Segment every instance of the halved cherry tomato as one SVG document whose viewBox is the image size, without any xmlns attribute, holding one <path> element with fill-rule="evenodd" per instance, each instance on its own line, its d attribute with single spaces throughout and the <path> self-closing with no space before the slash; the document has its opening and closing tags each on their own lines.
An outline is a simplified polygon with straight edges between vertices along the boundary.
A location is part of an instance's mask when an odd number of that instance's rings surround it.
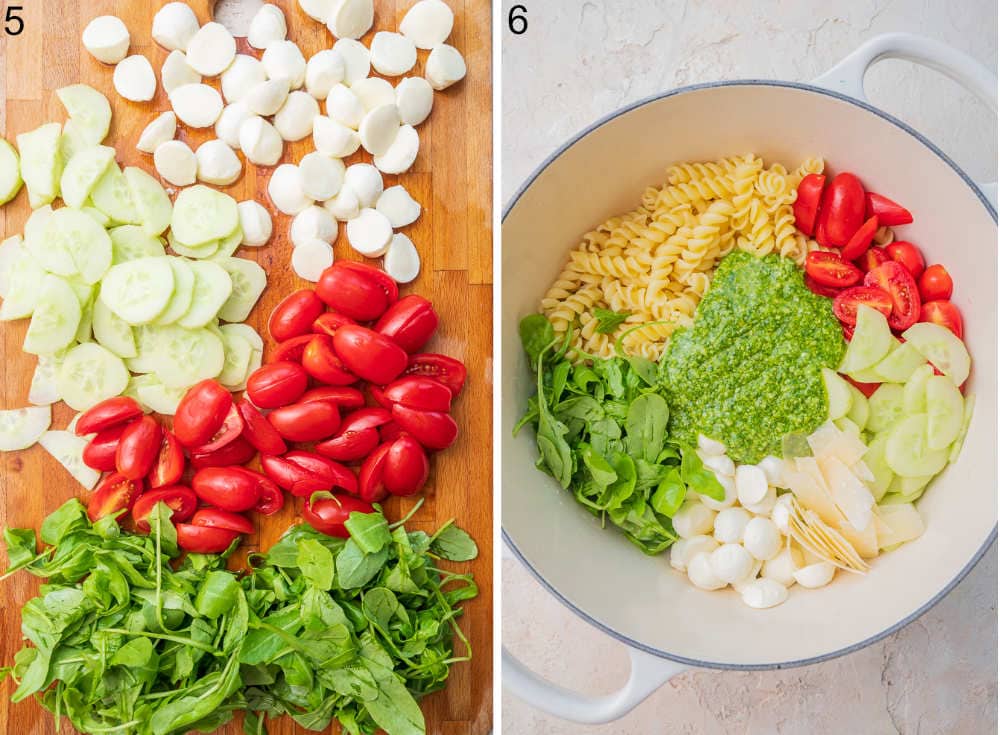
<svg viewBox="0 0 1000 735">
<path fill-rule="evenodd" d="M 274 457 L 266 455 L 260 458 L 260 466 L 269 479 L 281 488 L 301 497 L 305 497 L 313 493 L 331 489 L 321 478 L 317 477 L 302 467 L 289 461 L 283 457 Z"/>
<path fill-rule="evenodd" d="M 817 250 L 809 253 L 805 262 L 805 273 L 822 286 L 833 288 L 844 288 L 852 286 L 861 281 L 863 274 L 857 267 L 841 258 L 839 254 L 831 252 Z"/>
<path fill-rule="evenodd" d="M 201 508 L 194 513 L 190 521 L 193 526 L 224 529 L 247 535 L 252 534 L 255 529 L 250 520 L 240 514 L 212 508 Z"/>
<path fill-rule="evenodd" d="M 352 412 L 343 420 L 340 430 L 342 432 L 348 430 L 358 431 L 370 428 L 376 428 L 392 421 L 390 410 L 379 407 L 366 407 Z"/>
<path fill-rule="evenodd" d="M 196 447 L 204 444 L 210 440 L 222 425 L 232 405 L 232 395 L 216 381 L 209 379 L 200 382 L 188 390 L 179 402 L 174 417 L 173 430 L 176 437 L 184 447 Z"/>
<path fill-rule="evenodd" d="M 364 461 L 360 469 L 358 478 L 359 484 L 358 492 L 361 499 L 370 502 L 379 502 L 388 497 L 389 493 L 384 483 L 385 462 L 391 444 L 387 442 L 378 446 Z"/>
<path fill-rule="evenodd" d="M 864 282 L 865 286 L 873 286 L 879 288 L 890 296 L 892 308 L 888 318 L 889 325 L 893 330 L 902 331 L 916 323 L 920 314 L 920 299 L 918 289 L 913 277 L 903 265 L 895 261 L 890 261 L 867 273 Z"/>
<path fill-rule="evenodd" d="M 862 184 L 854 174 L 844 172 L 835 176 L 824 192 L 819 216 L 819 220 L 825 231 L 826 236 L 835 247 L 844 247 L 861 226 L 865 217 L 865 194 Z"/>
<path fill-rule="evenodd" d="M 314 321 L 325 311 L 325 305 L 312 289 L 302 289 L 289 295 L 278 304 L 272 312 L 268 324 L 268 328 L 271 335 L 276 341 L 281 342 L 310 332 Z"/>
<path fill-rule="evenodd" d="M 382 442 L 392 442 L 404 433 L 400 426 L 394 421 L 379 427 L 379 435 Z"/>
<path fill-rule="evenodd" d="M 438 317 L 430 301 L 419 295 L 411 294 L 400 299 L 386 311 L 374 326 L 374 330 L 390 338 L 408 353 L 417 352 L 424 346 L 434 333 L 438 325 Z"/>
<path fill-rule="evenodd" d="M 894 226 L 908 224 L 913 222 L 912 214 L 905 208 L 888 198 L 869 191 L 866 195 L 866 211 L 869 216 L 876 216 L 880 225 L 889 226 Z"/>
<path fill-rule="evenodd" d="M 860 305 L 865 305 L 880 311 L 888 318 L 891 314 L 893 303 L 889 294 L 879 288 L 866 286 L 856 286 L 843 291 L 835 297 L 833 304 L 833 312 L 841 322 L 852 327 L 857 323 L 857 310 Z"/>
<path fill-rule="evenodd" d="M 332 338 L 325 334 L 316 334 L 306 347 L 303 354 L 302 361 L 303 367 L 309 375 L 318 381 L 327 385 L 344 386 L 357 382 L 358 378 L 346 368 L 344 364 L 334 351 Z"/>
<path fill-rule="evenodd" d="M 87 514 L 91 522 L 95 522 L 101 518 L 125 510 L 130 510 L 137 498 L 143 493 L 143 480 L 132 480 L 119 473 L 115 472 L 105 477 L 90 497 L 88 504 Z"/>
<path fill-rule="evenodd" d="M 211 467 L 225 467 L 242 465 L 250 461 L 256 455 L 257 451 L 246 439 L 241 436 L 214 452 L 202 452 L 191 450 L 191 464 L 196 470 Z"/>
<path fill-rule="evenodd" d="M 466 366 L 460 361 L 445 355 L 433 353 L 421 353 L 410 356 L 407 367 L 404 372 L 405 375 L 419 375 L 432 378 L 448 387 L 453 397 L 457 397 L 463 388 L 467 374 Z"/>
<path fill-rule="evenodd" d="M 831 248 L 835 247 L 827 234 L 826 225 L 820 216 L 817 221 L 815 229 L 815 233 L 814 237 L 820 246 L 827 248 Z"/>
<path fill-rule="evenodd" d="M 357 494 L 358 484 L 356 476 L 348 468 L 329 458 L 310 452 L 296 450 L 286 454 L 284 459 L 323 481 L 328 489 L 335 488 L 343 490 L 351 494 Z M 294 487 L 291 493 L 296 494 Z"/>
<path fill-rule="evenodd" d="M 852 385 L 858 389 L 867 399 L 883 384 L 879 383 L 864 383 L 855 380 L 846 375 L 841 375 L 841 377 L 848 381 Z"/>
<path fill-rule="evenodd" d="M 843 323 L 841 323 L 842 331 L 845 341 L 849 342 L 853 339 L 855 331 L 855 326 Z"/>
<path fill-rule="evenodd" d="M 820 174 L 807 174 L 801 181 L 797 190 L 797 196 L 793 206 L 793 210 L 797 228 L 810 238 L 814 233 L 818 212 L 826 177 Z"/>
<path fill-rule="evenodd" d="M 883 247 L 870 247 L 862 256 L 854 262 L 862 271 L 866 273 L 891 259 Z"/>
<path fill-rule="evenodd" d="M 367 389 L 368 393 L 372 400 L 381 407 L 391 411 L 392 403 L 385 397 L 383 389 L 373 384 L 368 384 Z"/>
<path fill-rule="evenodd" d="M 953 282 L 950 275 L 944 266 L 939 264 L 934 264 L 926 268 L 919 278 L 919 289 L 922 300 L 926 302 L 930 301 L 949 300 L 953 292 Z"/>
<path fill-rule="evenodd" d="M 877 218 L 873 216 L 866 220 L 862 225 L 855 233 L 841 252 L 841 256 L 844 260 L 851 261 L 855 260 L 863 255 L 869 248 L 873 238 L 878 228 L 878 223 Z"/>
<path fill-rule="evenodd" d="M 386 400 L 393 404 L 400 404 L 410 408 L 427 411 L 450 411 L 452 395 L 446 386 L 432 378 L 413 375 L 397 379 L 384 388 L 382 392 Z"/>
<path fill-rule="evenodd" d="M 139 480 L 149 474 L 159 454 L 162 440 L 162 432 L 159 422 L 153 417 L 148 415 L 128 425 L 119 440 L 116 455 L 116 467 L 119 472 L 130 480 Z"/>
<path fill-rule="evenodd" d="M 804 276 L 804 283 L 809 290 L 818 295 L 823 296 L 828 298 L 832 298 L 839 294 L 843 289 L 825 286 L 819 283 L 807 273 Z"/>
<path fill-rule="evenodd" d="M 287 449 L 285 442 L 271 424 L 257 409 L 251 402 L 244 398 L 238 402 L 237 408 L 243 420 L 243 436 L 254 448 L 264 454 L 283 454 Z"/>
<path fill-rule="evenodd" d="M 255 512 L 265 515 L 273 515 L 283 508 L 285 501 L 284 495 L 280 488 L 272 481 L 269 478 L 261 476 L 259 483 L 261 494 L 257 504 L 254 507 Z"/>
<path fill-rule="evenodd" d="M 103 472 L 115 471 L 116 467 L 116 456 L 118 443 L 122 434 L 129 424 L 119 424 L 100 431 L 87 445 L 82 452 L 82 461 L 90 468 Z"/>
<path fill-rule="evenodd" d="M 327 494 L 308 499 L 303 509 L 303 517 L 312 527 L 324 534 L 341 538 L 349 538 L 349 533 L 343 523 L 350 519 L 351 512 L 356 512 L 368 514 L 374 512 L 372 505 L 358 498 L 342 495 Z"/>
<path fill-rule="evenodd" d="M 356 321 L 335 311 L 329 311 L 319 316 L 312 324 L 312 333 L 325 334 L 331 336 L 342 326 L 349 324 L 356 324 Z"/>
<path fill-rule="evenodd" d="M 298 336 L 285 341 L 277 345 L 265 361 L 265 364 L 288 361 L 297 363 L 301 362 L 303 353 L 307 344 L 309 343 L 313 335 L 311 333 Z"/>
<path fill-rule="evenodd" d="M 341 313 L 358 321 L 372 321 L 378 319 L 398 297 L 398 289 L 394 280 L 378 269 L 361 263 L 340 260 L 336 262 L 324 271 L 316 286 L 316 294 L 329 306 Z"/>
<path fill-rule="evenodd" d="M 144 492 L 134 503 L 131 513 L 137 530 L 143 533 L 151 532 L 147 517 L 157 503 L 164 503 L 173 511 L 170 519 L 173 524 L 184 522 L 191 518 L 197 508 L 198 500 L 195 494 L 190 488 L 180 485 L 172 485 Z"/>
<path fill-rule="evenodd" d="M 143 415 L 143 411 L 140 405 L 132 398 L 125 396 L 116 396 L 100 402 L 83 413 L 77 421 L 75 432 L 78 436 L 82 436 L 93 433 L 97 433 L 112 426 L 130 421 Z"/>
<path fill-rule="evenodd" d="M 241 512 L 253 508 L 260 498 L 260 490 L 255 473 L 240 467 L 207 467 L 196 472 L 192 481 L 192 488 L 201 500 L 210 505 L 233 512 Z"/>
<path fill-rule="evenodd" d="M 331 459 L 343 462 L 357 461 L 364 458 L 374 450 L 379 442 L 379 433 L 377 427 L 390 422 L 391 418 L 389 411 L 381 408 L 363 408 L 345 417 L 336 436 L 315 445 L 315 451 Z"/>
<path fill-rule="evenodd" d="M 207 443 L 191 449 L 193 453 L 205 454 L 218 451 L 237 439 L 243 433 L 244 423 L 241 413 L 233 404 L 229 410 L 223 423 Z"/>
<path fill-rule="evenodd" d="M 149 484 L 153 488 L 172 485 L 180 480 L 185 468 L 184 452 L 180 443 L 170 431 L 164 429 L 157 460 L 149 476 Z"/>
<path fill-rule="evenodd" d="M 246 392 L 252 402 L 257 406 L 263 408 L 277 408 L 294 402 L 304 393 L 308 384 L 308 375 L 300 364 L 288 361 L 281 361 L 265 365 L 254 372 L 248 379 Z"/>
<path fill-rule="evenodd" d="M 397 404 L 392 407 L 392 417 L 402 430 L 410 434 L 425 447 L 432 450 L 443 450 L 452 444 L 457 436 L 458 430 L 457 424 L 449 414 L 437 411 L 420 411 Z"/>
<path fill-rule="evenodd" d="M 964 329 L 963 321 L 960 310 L 950 301 L 946 300 L 935 300 L 923 304 L 920 314 L 920 322 L 931 322 L 947 328 L 953 332 L 959 339 L 963 339 Z"/>
<path fill-rule="evenodd" d="M 902 241 L 896 241 L 886 246 L 885 250 L 888 256 L 893 260 L 903 265 L 914 279 L 918 279 L 923 272 L 925 265 L 924 259 L 918 248 L 910 242 Z"/>
<path fill-rule="evenodd" d="M 198 526 L 186 523 L 179 523 L 175 525 L 178 545 L 183 550 L 194 553 L 220 553 L 224 551 L 240 536 L 238 532 L 226 529 L 204 526 Z"/>
<path fill-rule="evenodd" d="M 387 490 L 393 495 L 402 496 L 412 495 L 422 489 L 429 475 L 429 462 L 423 447 L 413 437 L 404 434 L 391 443 L 384 462 L 382 479 Z"/>
<path fill-rule="evenodd" d="M 311 401 L 297 403 L 275 409 L 268 416 L 268 420 L 271 424 L 284 439 L 295 442 L 309 442 L 322 440 L 332 436 L 338 430 L 340 423 L 339 411 L 335 404 L 327 401 Z"/>
<path fill-rule="evenodd" d="M 365 327 L 354 325 L 346 325 L 338 329 L 332 340 L 335 352 L 349 371 L 361 378 L 382 386 L 400 375 L 407 366 L 408 358 L 406 352 L 387 337 Z"/>
<path fill-rule="evenodd" d="M 320 386 L 306 391 L 299 400 L 303 402 L 315 400 L 326 400 L 332 402 L 341 408 L 353 408 L 365 406 L 365 399 L 363 393 L 357 388 L 338 386 Z"/>
</svg>

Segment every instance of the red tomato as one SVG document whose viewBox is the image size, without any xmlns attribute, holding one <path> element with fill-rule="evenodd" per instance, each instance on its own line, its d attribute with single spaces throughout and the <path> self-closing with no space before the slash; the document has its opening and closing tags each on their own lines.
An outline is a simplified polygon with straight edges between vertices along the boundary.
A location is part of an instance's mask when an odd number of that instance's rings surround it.
<svg viewBox="0 0 1000 735">
<path fill-rule="evenodd" d="M 87 514 L 92 523 L 102 518 L 125 510 L 130 510 L 138 496 L 142 494 L 143 488 L 143 480 L 131 480 L 116 472 L 105 477 L 89 498 Z"/>
<path fill-rule="evenodd" d="M 285 500 L 284 495 L 280 488 L 272 481 L 268 478 L 262 476 L 259 482 L 261 493 L 260 498 L 254 508 L 255 512 L 265 515 L 273 515 L 283 508 Z"/>
<path fill-rule="evenodd" d="M 185 461 L 183 449 L 174 434 L 164 428 L 157 461 L 149 476 L 150 487 L 154 488 L 171 485 L 179 481 L 185 469 Z"/>
<path fill-rule="evenodd" d="M 192 488 L 201 500 L 210 505 L 233 512 L 241 512 L 251 509 L 259 501 L 260 491 L 255 473 L 240 467 L 210 467 L 199 470 L 193 477 Z"/>
<path fill-rule="evenodd" d="M 194 514 L 198 502 L 197 497 L 190 488 L 179 485 L 173 485 L 151 490 L 143 494 L 135 501 L 131 513 L 137 530 L 143 533 L 149 533 L 151 529 L 147 517 L 157 503 L 163 502 L 173 511 L 170 519 L 173 524 L 186 521 Z"/>
<path fill-rule="evenodd" d="M 400 375 L 407 366 L 408 359 L 405 351 L 388 338 L 370 329 L 361 326 L 345 325 L 338 330 L 332 339 L 334 350 L 348 370 L 363 379 L 379 385 L 388 383 Z"/>
<path fill-rule="evenodd" d="M 238 532 L 226 529 L 203 526 L 197 526 L 185 523 L 177 523 L 176 528 L 178 545 L 183 550 L 194 553 L 220 553 L 227 550 L 232 543 L 240 536 Z"/>
<path fill-rule="evenodd" d="M 82 414 L 76 424 L 75 433 L 79 436 L 96 433 L 115 425 L 127 422 L 144 414 L 140 405 L 132 398 L 125 396 L 117 396 L 100 402 Z"/>
<path fill-rule="evenodd" d="M 842 330 L 845 341 L 849 342 L 853 339 L 856 326 L 842 323 Z"/>
<path fill-rule="evenodd" d="M 359 497 L 368 502 L 379 502 L 388 497 L 389 493 L 384 483 L 384 477 L 385 463 L 391 444 L 387 442 L 377 447 L 364 461 L 359 472 Z"/>
<path fill-rule="evenodd" d="M 276 341 L 281 342 L 309 332 L 315 319 L 325 311 L 325 305 L 312 289 L 302 289 L 291 294 L 281 301 L 272 312 L 268 324 L 268 328 L 271 335 Z"/>
<path fill-rule="evenodd" d="M 808 254 L 805 263 L 806 274 L 819 284 L 831 288 L 845 288 L 856 284 L 861 281 L 863 275 L 861 271 L 851 263 L 842 259 L 839 254 L 825 251 L 813 251 Z"/>
<path fill-rule="evenodd" d="M 394 381 L 383 389 L 382 394 L 390 404 L 399 404 L 415 409 L 427 411 L 442 411 L 446 412 L 450 410 L 452 396 L 450 390 L 440 382 L 428 377 L 413 375 L 400 378 Z"/>
<path fill-rule="evenodd" d="M 327 385 L 344 386 L 357 382 L 358 378 L 346 369 L 344 364 L 334 351 L 332 338 L 325 334 L 316 334 L 306 347 L 303 354 L 302 361 L 303 367 L 309 375 L 318 381 Z"/>
<path fill-rule="evenodd" d="M 841 252 L 841 256 L 844 260 L 851 261 L 855 260 L 863 255 L 869 248 L 873 238 L 878 228 L 877 218 L 873 216 L 866 220 L 853 236 Z"/>
<path fill-rule="evenodd" d="M 224 467 L 242 465 L 253 459 L 257 451 L 244 437 L 237 437 L 234 441 L 213 452 L 200 452 L 192 449 L 191 458 L 191 464 L 196 470 L 211 467 Z"/>
<path fill-rule="evenodd" d="M 329 311 L 319 316 L 312 324 L 312 332 L 319 334 L 325 334 L 332 337 L 338 328 L 347 324 L 356 324 L 356 321 L 334 311 Z"/>
<path fill-rule="evenodd" d="M 367 390 L 371 398 L 381 407 L 390 411 L 393 403 L 386 398 L 382 389 L 378 386 L 369 383 Z"/>
<path fill-rule="evenodd" d="M 934 264 L 926 268 L 919 278 L 919 293 L 924 302 L 941 300 L 946 301 L 951 298 L 953 291 L 953 282 L 948 272 L 944 266 L 939 264 Z"/>
<path fill-rule="evenodd" d="M 843 289 L 825 286 L 819 283 L 807 273 L 804 276 L 804 283 L 809 290 L 818 295 L 830 298 L 837 296 Z"/>
<path fill-rule="evenodd" d="M 433 353 L 411 354 L 405 371 L 405 375 L 420 375 L 432 378 L 446 385 L 452 393 L 453 398 L 458 396 L 464 385 L 467 374 L 465 365 L 456 359 L 443 355 Z"/>
<path fill-rule="evenodd" d="M 432 450 L 443 450 L 452 444 L 457 436 L 458 430 L 457 425 L 453 418 L 447 413 L 435 411 L 420 411 L 397 404 L 392 407 L 392 417 L 402 430 L 410 434 L 425 447 Z"/>
<path fill-rule="evenodd" d="M 818 212 L 826 177 L 820 174 L 808 174 L 801 181 L 798 187 L 796 200 L 792 206 L 797 228 L 809 237 L 813 236 Z"/>
<path fill-rule="evenodd" d="M 951 301 L 945 300 L 935 300 L 923 304 L 920 314 L 920 322 L 931 322 L 947 328 L 961 339 L 963 338 L 964 326 L 961 313 Z"/>
<path fill-rule="evenodd" d="M 162 431 L 157 419 L 147 415 L 127 426 L 120 438 L 116 453 L 116 467 L 119 472 L 130 480 L 139 480 L 149 474 L 158 457 L 162 440 Z"/>
<path fill-rule="evenodd" d="M 288 361 L 299 363 L 302 359 L 302 356 L 306 346 L 310 341 L 313 335 L 311 334 L 305 334 L 290 339 L 277 345 L 265 361 L 265 364 Z"/>
<path fill-rule="evenodd" d="M 857 177 L 850 173 L 845 172 L 836 175 L 824 192 L 818 221 L 823 225 L 826 236 L 834 247 L 844 247 L 861 226 L 865 216 L 865 193 L 863 187 Z"/>
<path fill-rule="evenodd" d="M 336 432 L 340 424 L 339 410 L 334 404 L 327 401 L 301 402 L 275 409 L 268 416 L 268 421 L 285 440 L 296 442 L 311 442 L 328 438 Z"/>
<path fill-rule="evenodd" d="M 176 437 L 184 447 L 194 447 L 202 445 L 209 441 L 222 425 L 232 405 L 232 395 L 216 381 L 209 379 L 200 382 L 188 390 L 179 403 L 174 416 L 173 430 Z"/>
<path fill-rule="evenodd" d="M 285 442 L 269 422 L 250 401 L 244 398 L 237 404 L 237 408 L 243 420 L 243 436 L 255 449 L 264 454 L 283 454 L 287 449 Z"/>
<path fill-rule="evenodd" d="M 379 435 L 382 442 L 392 442 L 404 433 L 398 424 L 394 422 L 391 422 L 380 427 L 379 428 Z"/>
<path fill-rule="evenodd" d="M 423 488 L 429 474 L 429 462 L 423 447 L 412 436 L 402 435 L 391 444 L 385 458 L 383 472 L 383 482 L 387 490 L 393 495 L 406 496 L 414 494 Z"/>
<path fill-rule="evenodd" d="M 846 380 L 864 394 L 867 399 L 881 386 L 881 383 L 866 383 L 858 382 L 846 375 L 841 375 L 842 378 Z"/>
<path fill-rule="evenodd" d="M 430 301 L 418 295 L 412 294 L 401 298 L 386 311 L 374 326 L 374 330 L 391 339 L 408 353 L 417 352 L 423 347 L 434 333 L 438 325 L 438 317 Z"/>
<path fill-rule="evenodd" d="M 341 538 L 348 538 L 350 534 L 343 524 L 350 519 L 351 512 L 357 512 L 367 514 L 375 511 L 371 504 L 355 497 L 339 495 L 311 498 L 307 501 L 303 509 L 303 517 L 312 527 L 324 534 Z"/>
<path fill-rule="evenodd" d="M 831 248 L 835 247 L 829 237 L 828 237 L 825 223 L 822 218 L 818 218 L 815 230 L 815 234 L 814 237 L 818 244 L 825 248 Z"/>
<path fill-rule="evenodd" d="M 191 524 L 195 526 L 230 530 L 242 534 L 252 534 L 255 530 L 251 521 L 242 515 L 213 508 L 201 508 L 196 511 L 191 518 Z"/>
<path fill-rule="evenodd" d="M 342 408 L 355 408 L 365 406 L 364 394 L 357 388 L 338 386 L 323 386 L 307 390 L 299 401 L 326 400 L 331 402 Z"/>
<path fill-rule="evenodd" d="M 340 429 L 335 437 L 315 445 L 316 451 L 331 459 L 343 462 L 357 461 L 364 458 L 374 450 L 379 442 L 379 433 L 376 427 L 391 422 L 390 411 L 380 408 L 363 408 L 350 414 L 342 421 Z"/>
<path fill-rule="evenodd" d="M 862 256 L 855 261 L 856 265 L 865 273 L 869 272 L 883 263 L 892 260 L 883 247 L 870 247 Z"/>
<path fill-rule="evenodd" d="M 304 392 L 308 384 L 308 375 L 300 364 L 288 361 L 281 361 L 265 365 L 254 372 L 248 379 L 246 392 L 252 402 L 260 408 L 276 408 L 295 402 Z"/>
<path fill-rule="evenodd" d="M 881 195 L 869 191 L 866 195 L 866 211 L 869 216 L 876 216 L 880 225 L 889 226 L 894 226 L 908 224 L 913 222 L 912 214 L 900 205 L 893 201 Z"/>
<path fill-rule="evenodd" d="M 108 472 L 116 469 L 116 456 L 118 443 L 122 434 L 129 424 L 119 424 L 100 431 L 85 447 L 82 454 L 82 461 L 90 468 L 103 472 Z"/>
<path fill-rule="evenodd" d="M 347 430 L 358 431 L 370 428 L 376 428 L 392 421 L 390 410 L 379 407 L 366 407 L 355 411 L 348 415 L 343 421 L 341 425 L 341 432 Z"/>
<path fill-rule="evenodd" d="M 834 299 L 833 306 L 834 313 L 842 323 L 852 326 L 856 324 L 857 316 L 857 310 L 860 305 L 865 305 L 880 311 L 888 318 L 892 309 L 892 300 L 888 294 L 879 288 L 864 286 L 856 286 L 843 291 Z"/>
<path fill-rule="evenodd" d="M 220 450 L 240 437 L 243 432 L 244 424 L 241 414 L 235 405 L 231 405 L 223 423 L 207 443 L 194 448 L 190 451 L 202 454 L 212 453 Z"/>
<path fill-rule="evenodd" d="M 898 262 L 890 261 L 869 272 L 865 277 L 864 286 L 874 286 L 889 294 L 892 304 L 892 309 L 888 319 L 889 326 L 894 330 L 903 331 L 916 323 L 920 313 L 920 299 L 916 282 L 908 270 Z"/>
<path fill-rule="evenodd" d="M 332 488 L 322 479 L 301 466 L 291 462 L 282 457 L 270 456 L 261 456 L 261 465 L 268 478 L 279 487 L 301 497 L 307 497 L 314 492 L 327 491 Z"/>
<path fill-rule="evenodd" d="M 326 489 L 340 489 L 352 494 L 356 495 L 358 491 L 357 477 L 348 468 L 331 459 L 312 452 L 300 451 L 292 451 L 285 455 L 284 459 L 309 473 L 314 477 L 323 481 Z M 292 491 L 296 495 L 294 487 Z"/>
<path fill-rule="evenodd" d="M 916 279 L 920 277 L 925 267 L 925 262 L 922 255 L 917 247 L 910 242 L 902 241 L 896 241 L 886 246 L 885 250 L 888 256 L 893 260 L 903 265 L 913 278 Z"/>
<path fill-rule="evenodd" d="M 394 280 L 378 269 L 364 264 L 348 261 L 337 261 L 323 272 L 316 286 L 316 294 L 328 305 L 342 314 L 358 321 L 372 321 L 378 319 L 398 297 L 398 289 Z"/>
</svg>

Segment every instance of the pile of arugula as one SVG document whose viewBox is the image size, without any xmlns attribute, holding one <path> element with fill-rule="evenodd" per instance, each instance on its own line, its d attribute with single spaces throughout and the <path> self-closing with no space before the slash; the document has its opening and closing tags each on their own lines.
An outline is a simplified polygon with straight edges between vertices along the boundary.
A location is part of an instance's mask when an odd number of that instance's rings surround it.
<svg viewBox="0 0 1000 735">
<path fill-rule="evenodd" d="M 662 369 L 655 363 L 642 357 L 624 356 L 607 359 L 583 355 L 584 360 L 574 363 L 568 358 L 572 329 L 559 340 L 546 316 L 537 314 L 523 318 L 519 327 L 522 343 L 537 377 L 537 393 L 529 401 L 528 409 L 515 429 L 515 434 L 529 422 L 535 427 L 539 453 L 538 468 L 554 477 L 563 487 L 571 490 L 578 501 L 595 515 L 616 525 L 627 538 L 648 554 L 661 553 L 677 539 L 671 521 L 690 490 L 721 501 L 725 491 L 691 447 L 671 440 L 668 435 L 669 406 L 663 396 Z"/>
<path fill-rule="evenodd" d="M 37 552 L 34 531 L 23 529 L 4 530 L 12 572 L 21 568 L 49 580 L 22 610 L 22 633 L 32 643 L 15 654 L 13 667 L 0 670 L 0 678 L 11 674 L 18 683 L 13 702 L 34 694 L 59 719 L 65 715 L 79 732 L 161 735 L 214 730 L 245 709 L 244 731 L 264 734 L 266 716 L 290 715 L 305 728 L 323 731 L 335 717 L 350 735 L 370 734 L 381 728 L 391 735 L 419 735 L 426 730 L 416 698 L 443 687 L 451 664 L 471 658 L 470 645 L 455 623 L 461 602 L 477 595 L 472 577 L 441 571 L 437 559 L 465 561 L 479 552 L 467 533 L 448 523 L 432 537 L 421 531 L 407 532 L 401 522 L 390 526 L 381 514 L 353 513 L 348 523 L 351 539 L 329 538 L 304 525 L 293 526 L 268 553 L 254 557 L 252 570 L 244 576 L 225 569 L 228 555 L 180 555 L 168 507 L 159 503 L 149 517 L 153 532 L 147 536 L 126 533 L 109 516 L 91 525 L 80 502 L 72 499 L 43 521 L 40 535 L 47 548 Z M 465 645 L 465 655 L 453 656 L 452 639 L 456 633 Z"/>
</svg>

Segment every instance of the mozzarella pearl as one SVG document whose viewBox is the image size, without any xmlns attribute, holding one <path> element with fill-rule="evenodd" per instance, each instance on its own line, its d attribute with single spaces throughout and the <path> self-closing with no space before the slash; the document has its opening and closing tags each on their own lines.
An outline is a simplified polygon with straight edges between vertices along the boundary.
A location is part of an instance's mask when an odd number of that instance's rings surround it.
<svg viewBox="0 0 1000 735">
<path fill-rule="evenodd" d="M 766 609 L 783 603 L 788 597 L 788 591 L 786 587 L 773 580 L 764 578 L 756 580 L 742 588 L 741 596 L 745 604 L 756 609 Z"/>
<path fill-rule="evenodd" d="M 699 535 L 686 539 L 678 539 L 670 548 L 670 564 L 675 569 L 682 572 L 686 571 L 691 559 L 697 554 L 709 554 L 719 546 L 718 542 L 709 535 Z"/>
<path fill-rule="evenodd" d="M 745 548 L 757 559 L 765 561 L 775 557 L 780 551 L 782 547 L 782 538 L 776 526 L 770 519 L 763 517 L 755 517 L 748 522 L 744 528 L 742 540 Z"/>
<path fill-rule="evenodd" d="M 689 579 L 695 586 L 705 590 L 715 590 L 720 589 L 726 586 L 726 582 L 722 581 L 716 574 L 710 559 L 712 555 L 703 552 L 694 555 L 688 563 L 687 571 Z"/>
<path fill-rule="evenodd" d="M 242 244 L 246 246 L 258 247 L 265 245 L 272 235 L 273 223 L 270 214 L 262 205 L 253 200 L 246 200 L 237 205 L 243 237 Z"/>
<path fill-rule="evenodd" d="M 682 538 L 688 538 L 699 535 L 712 533 L 716 513 L 699 502 L 695 501 L 686 501 L 672 519 L 674 528 L 678 535 Z"/>
<path fill-rule="evenodd" d="M 719 543 L 739 543 L 743 537 L 744 531 L 751 519 L 751 514 L 742 508 L 728 508 L 719 512 L 715 519 L 713 536 Z"/>
<path fill-rule="evenodd" d="M 832 580 L 836 570 L 835 566 L 828 562 L 820 562 L 805 566 L 795 571 L 794 576 L 796 582 L 804 587 L 812 589 L 823 587 Z"/>
<path fill-rule="evenodd" d="M 747 506 L 761 502 L 767 494 L 769 486 L 764 472 L 755 465 L 741 465 L 736 471 L 735 475 L 738 497 L 741 504 Z"/>
<path fill-rule="evenodd" d="M 786 547 L 775 556 L 765 562 L 762 571 L 765 578 L 773 580 L 785 586 L 789 586 L 795 583 L 794 572 L 803 565 L 803 555 L 796 547 Z"/>
</svg>

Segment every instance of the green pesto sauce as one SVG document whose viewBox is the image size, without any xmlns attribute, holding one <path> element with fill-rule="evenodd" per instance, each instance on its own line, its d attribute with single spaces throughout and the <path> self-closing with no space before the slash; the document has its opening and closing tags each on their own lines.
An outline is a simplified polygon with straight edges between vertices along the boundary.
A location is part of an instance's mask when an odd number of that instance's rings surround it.
<svg viewBox="0 0 1000 735">
<path fill-rule="evenodd" d="M 723 259 L 716 272 L 711 287 L 697 309 L 693 326 L 674 335 L 665 354 L 663 367 L 670 412 L 669 432 L 673 439 L 694 445 L 699 433 L 725 444 L 730 458 L 739 463 L 756 463 L 769 454 L 781 456 L 782 437 L 791 432 L 811 432 L 827 419 L 828 404 L 820 368 L 838 366 L 845 346 L 840 325 L 833 314 L 830 300 L 812 293 L 804 284 L 802 272 L 792 260 L 776 255 L 759 258 L 739 250 Z"/>
</svg>

